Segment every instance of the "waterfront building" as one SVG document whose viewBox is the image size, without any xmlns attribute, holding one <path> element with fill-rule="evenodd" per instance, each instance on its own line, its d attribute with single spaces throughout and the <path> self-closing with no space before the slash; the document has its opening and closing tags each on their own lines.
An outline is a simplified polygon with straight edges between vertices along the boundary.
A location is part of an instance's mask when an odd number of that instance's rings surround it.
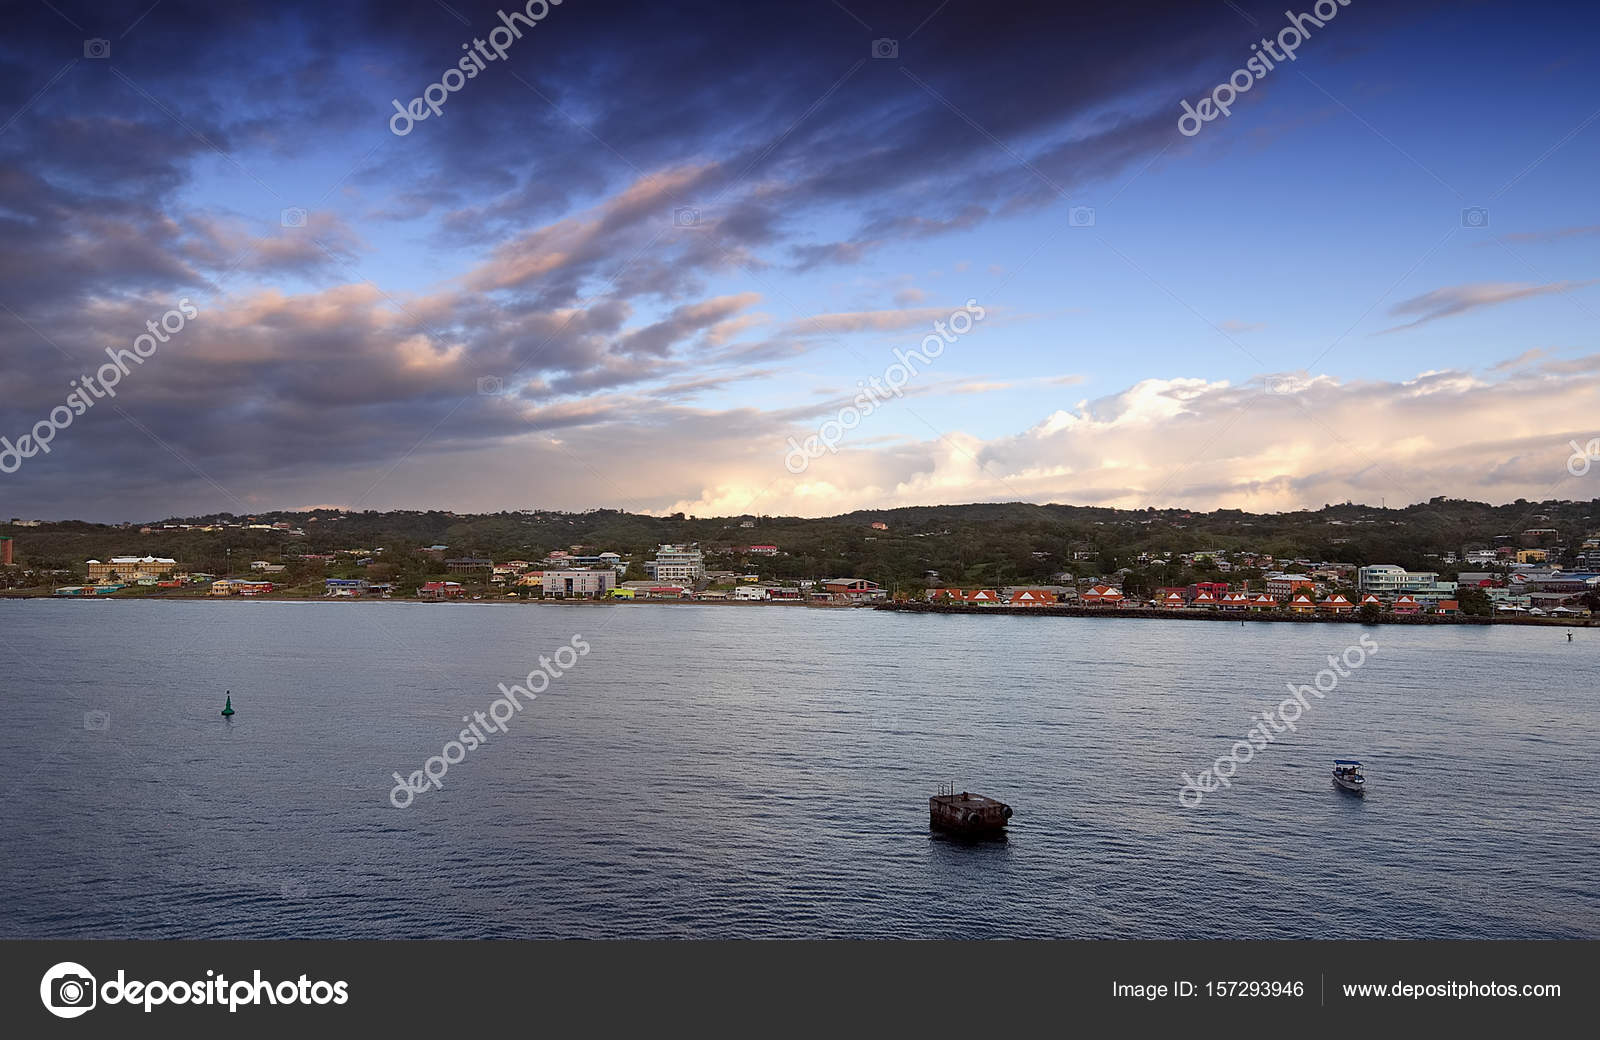
<svg viewBox="0 0 1600 1040">
<path fill-rule="evenodd" d="M 543 593 L 548 598 L 588 598 L 603 597 L 617 586 L 617 572 L 613 569 L 592 569 L 548 570 L 543 575 Z"/>
<path fill-rule="evenodd" d="M 1363 593 L 1372 593 L 1384 595 L 1430 591 L 1438 584 L 1438 574 L 1434 572 L 1412 572 L 1393 564 L 1379 564 L 1362 567 L 1358 572 L 1358 589 Z M 1450 591 L 1455 591 L 1452 584 Z"/>
<path fill-rule="evenodd" d="M 658 547 L 655 558 L 647 568 L 658 582 L 685 582 L 691 584 L 705 580 L 706 576 L 703 552 L 695 545 L 686 546 L 669 544 L 663 544 Z"/>
<path fill-rule="evenodd" d="M 104 563 L 93 559 L 86 562 L 88 580 L 95 583 L 107 580 L 113 573 L 122 580 L 129 581 L 144 577 L 158 578 L 177 569 L 176 561 L 170 558 L 155 557 L 117 556 Z"/>
<path fill-rule="evenodd" d="M 464 591 L 460 583 L 449 581 L 431 581 L 423 584 L 418 591 L 419 598 L 426 600 L 442 600 L 460 597 Z"/>
</svg>

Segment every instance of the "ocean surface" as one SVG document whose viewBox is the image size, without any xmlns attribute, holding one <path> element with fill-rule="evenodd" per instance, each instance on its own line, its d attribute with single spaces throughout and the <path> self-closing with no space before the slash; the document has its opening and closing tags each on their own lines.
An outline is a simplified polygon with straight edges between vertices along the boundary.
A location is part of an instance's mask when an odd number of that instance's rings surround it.
<svg viewBox="0 0 1600 1040">
<path fill-rule="evenodd" d="M 0 936 L 44 938 L 825 937 L 1600 938 L 1600 631 L 1505 627 L 1410 627 L 912 615 L 783 607 L 234 602 L 0 602 Z M 1205 770 L 1257 721 L 1365 632 L 1379 647 L 1197 807 L 1180 805 L 1181 774 Z M 590 651 L 403 810 L 390 795 L 480 712 L 576 635 Z M 998 797 L 1016 808 L 1006 841 L 969 843 L 929 834 L 927 800 L 940 782 Z M 1332 758 L 1362 758 L 1370 780 L 1365 800 L 1330 785 Z M 226 690 L 238 715 L 220 717 Z"/>
</svg>

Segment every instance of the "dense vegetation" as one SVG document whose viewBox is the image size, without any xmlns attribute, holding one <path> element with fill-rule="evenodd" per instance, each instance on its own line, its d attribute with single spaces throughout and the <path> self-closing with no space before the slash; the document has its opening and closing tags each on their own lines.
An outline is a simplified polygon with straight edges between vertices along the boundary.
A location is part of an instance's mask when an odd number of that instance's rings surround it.
<svg viewBox="0 0 1600 1040">
<path fill-rule="evenodd" d="M 551 550 L 614 551 L 642 560 L 664 542 L 697 542 L 707 553 L 707 567 L 787 578 L 856 575 L 907 591 L 932 583 L 972 586 L 1048 582 L 1057 575 L 1100 576 L 1127 566 L 1130 592 L 1211 577 L 1212 572 L 1146 558 L 1206 550 L 1228 550 L 1359 564 L 1382 562 L 1452 574 L 1457 568 L 1440 562 L 1445 554 L 1503 545 L 1565 548 L 1567 561 L 1600 516 L 1600 501 L 1488 504 L 1439 498 L 1424 504 L 1385 510 L 1350 503 L 1276 515 L 1223 510 L 1210 513 L 1002 503 L 860 511 L 829 518 L 651 516 L 606 510 L 572 513 L 536 510 L 475 515 L 436 511 L 262 513 L 250 518 L 224 514 L 153 521 L 151 534 L 140 534 L 140 525 L 101 525 L 72 521 L 32 527 L 0 525 L 0 533 L 16 538 L 16 563 L 7 584 L 45 584 L 21 571 L 56 572 L 47 581 L 83 576 L 85 560 L 120 555 L 172 556 L 182 570 L 244 574 L 251 560 L 287 563 L 291 570 L 273 580 L 288 584 L 354 574 L 407 587 L 444 572 L 442 563 L 415 550 L 434 544 L 449 545 L 449 554 L 538 561 Z M 160 530 L 161 523 L 228 524 L 286 522 L 305 532 Z M 361 569 L 350 555 L 329 566 L 297 563 L 292 556 L 367 549 L 376 562 Z M 750 544 L 776 544 L 780 556 L 751 556 L 743 550 Z M 1549 528 L 1555 535 L 1524 533 Z"/>
</svg>

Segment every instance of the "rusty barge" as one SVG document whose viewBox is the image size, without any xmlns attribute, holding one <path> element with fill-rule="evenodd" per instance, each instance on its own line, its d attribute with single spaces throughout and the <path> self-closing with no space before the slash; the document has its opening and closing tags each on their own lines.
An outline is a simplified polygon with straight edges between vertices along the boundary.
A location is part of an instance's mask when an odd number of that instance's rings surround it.
<svg viewBox="0 0 1600 1040">
<path fill-rule="evenodd" d="M 955 792 L 953 785 L 941 785 L 937 794 L 929 799 L 930 827 L 964 835 L 991 834 L 1002 832 L 1014 812 L 1010 806 L 997 800 L 968 792 Z"/>
</svg>

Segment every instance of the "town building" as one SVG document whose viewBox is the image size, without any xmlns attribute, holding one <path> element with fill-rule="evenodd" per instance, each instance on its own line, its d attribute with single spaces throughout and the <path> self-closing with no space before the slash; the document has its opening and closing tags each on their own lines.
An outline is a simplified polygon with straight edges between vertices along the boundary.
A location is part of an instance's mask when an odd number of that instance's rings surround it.
<svg viewBox="0 0 1600 1040">
<path fill-rule="evenodd" d="M 1120 606 L 1124 601 L 1124 596 L 1120 589 L 1104 584 L 1097 584 L 1084 592 L 1080 598 L 1085 605 L 1094 606 Z"/>
<path fill-rule="evenodd" d="M 154 557 L 118 556 L 104 562 L 92 559 L 86 563 L 88 581 L 96 583 L 112 579 L 112 574 L 122 581 L 132 581 L 142 577 L 158 578 L 177 569 L 176 561 L 170 558 Z"/>
<path fill-rule="evenodd" d="M 829 600 L 838 601 L 858 602 L 884 598 L 885 593 L 878 583 L 866 579 L 850 577 L 824 579 L 822 586 Z M 997 602 L 998 593 L 991 593 Z"/>
<path fill-rule="evenodd" d="M 646 571 L 659 582 L 684 582 L 692 584 L 702 581 L 706 578 L 703 552 L 695 545 L 687 546 L 664 544 L 659 546 L 654 560 L 646 563 Z"/>
<path fill-rule="evenodd" d="M 617 586 L 617 575 L 615 569 L 577 569 L 545 570 L 543 577 L 543 591 L 546 598 L 595 598 L 604 596 Z"/>
<path fill-rule="evenodd" d="M 425 600 L 444 600 L 460 597 L 463 593 L 463 588 L 461 584 L 453 581 L 429 581 L 418 588 L 418 598 Z"/>
<path fill-rule="evenodd" d="M 493 573 L 494 567 L 493 560 L 488 558 L 462 557 L 444 561 L 448 572 L 462 574 L 481 574 L 488 575 Z"/>
<path fill-rule="evenodd" d="M 1412 572 L 1393 564 L 1380 564 L 1361 567 L 1358 572 L 1358 588 L 1360 592 L 1382 595 L 1392 595 L 1405 592 L 1417 592 L 1434 589 L 1438 582 L 1438 574 L 1434 572 Z"/>
<path fill-rule="evenodd" d="M 1311 593 L 1315 588 L 1315 582 L 1304 574 L 1273 574 L 1266 576 L 1266 592 L 1277 598 L 1292 597 L 1299 593 Z"/>
</svg>

